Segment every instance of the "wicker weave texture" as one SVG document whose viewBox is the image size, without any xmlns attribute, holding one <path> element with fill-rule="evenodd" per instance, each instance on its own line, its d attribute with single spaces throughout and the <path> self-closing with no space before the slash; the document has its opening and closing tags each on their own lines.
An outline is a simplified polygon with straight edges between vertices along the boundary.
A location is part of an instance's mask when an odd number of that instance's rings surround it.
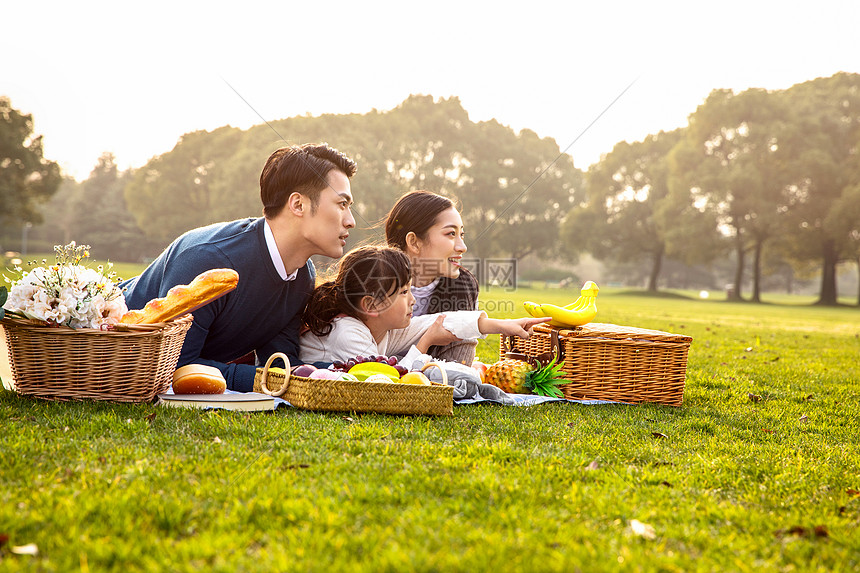
<svg viewBox="0 0 860 573">
<path fill-rule="evenodd" d="M 429 415 L 453 415 L 453 387 L 445 385 L 426 386 L 407 384 L 313 379 L 295 376 L 290 376 L 287 388 L 282 397 L 295 407 L 309 410 L 339 412 L 372 412 L 390 414 Z M 285 376 L 277 372 L 269 371 L 266 380 L 267 390 L 278 391 L 284 384 Z M 262 391 L 260 369 L 255 378 L 254 390 L 258 392 Z"/>
<path fill-rule="evenodd" d="M 175 321 L 160 324 L 118 327 L 122 330 L 103 331 L 91 329 L 73 329 L 65 327 L 49 327 L 26 321 L 4 318 L 2 324 L 6 333 L 9 356 L 17 392 L 24 395 L 51 400 L 92 400 L 122 402 L 149 402 L 169 387 L 186 334 L 192 323 L 192 317 L 188 315 Z"/>
<path fill-rule="evenodd" d="M 605 324 L 594 323 L 573 329 L 558 329 L 559 341 L 563 355 L 562 373 L 568 382 L 559 386 L 567 399 L 597 399 L 631 403 L 653 403 L 677 406 L 682 404 L 689 348 L 692 337 L 653 330 Z M 534 356 L 552 351 L 551 328 L 541 325 L 534 327 L 534 334 L 528 339 L 512 339 L 511 350 Z M 501 352 L 503 358 L 506 350 L 503 340 Z"/>
</svg>

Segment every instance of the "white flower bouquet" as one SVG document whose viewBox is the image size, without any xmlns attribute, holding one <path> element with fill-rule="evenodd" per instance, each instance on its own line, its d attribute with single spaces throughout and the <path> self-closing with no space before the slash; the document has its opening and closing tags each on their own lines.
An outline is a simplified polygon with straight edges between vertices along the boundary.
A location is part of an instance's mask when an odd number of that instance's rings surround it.
<svg viewBox="0 0 860 573">
<path fill-rule="evenodd" d="M 24 272 L 19 266 L 14 269 L 23 275 L 16 281 L 3 277 L 12 285 L 4 302 L 0 300 L 0 318 L 5 314 L 15 315 L 78 329 L 104 329 L 117 324 L 124 313 L 128 310 L 121 290 L 115 283 L 116 273 L 111 270 L 112 264 L 106 269 L 101 265 L 94 269 L 81 264 L 89 255 L 89 247 L 72 242 L 63 247 L 55 246 L 56 264 L 48 266 L 43 258 L 43 266 Z M 0 299 L 6 294 L 0 291 Z"/>
</svg>

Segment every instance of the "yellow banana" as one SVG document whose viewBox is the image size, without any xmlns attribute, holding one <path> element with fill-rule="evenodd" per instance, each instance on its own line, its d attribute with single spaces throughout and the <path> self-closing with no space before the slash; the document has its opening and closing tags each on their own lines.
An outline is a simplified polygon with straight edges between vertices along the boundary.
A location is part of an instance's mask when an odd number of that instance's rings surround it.
<svg viewBox="0 0 860 573">
<path fill-rule="evenodd" d="M 540 304 L 529 301 L 525 301 L 523 304 L 527 313 L 536 318 L 541 318 L 547 316 L 540 311 Z"/>
<path fill-rule="evenodd" d="M 524 304 L 526 311 L 532 316 L 538 318 L 548 316 L 552 318 L 549 324 L 555 326 L 579 326 L 592 321 L 597 313 L 596 298 L 600 288 L 592 281 L 586 281 L 581 290 L 581 296 L 574 302 L 564 307 L 548 304 L 538 304 L 527 300 Z"/>
</svg>

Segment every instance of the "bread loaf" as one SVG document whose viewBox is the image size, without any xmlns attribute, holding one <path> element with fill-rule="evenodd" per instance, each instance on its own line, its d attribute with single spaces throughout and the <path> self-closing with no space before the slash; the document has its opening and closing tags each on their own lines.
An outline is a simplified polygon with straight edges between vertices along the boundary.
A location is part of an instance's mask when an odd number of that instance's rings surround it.
<svg viewBox="0 0 860 573">
<path fill-rule="evenodd" d="M 226 382 L 220 370 L 214 367 L 196 364 L 190 364 L 177 369 L 174 373 L 172 386 L 175 394 L 218 394 L 223 393 L 226 389 Z"/>
<path fill-rule="evenodd" d="M 235 269 L 210 269 L 195 277 L 189 285 L 177 285 L 170 289 L 165 297 L 150 300 L 142 310 L 131 310 L 122 316 L 120 322 L 126 324 L 148 324 L 169 321 L 191 312 L 209 303 L 237 287 L 239 277 Z"/>
</svg>

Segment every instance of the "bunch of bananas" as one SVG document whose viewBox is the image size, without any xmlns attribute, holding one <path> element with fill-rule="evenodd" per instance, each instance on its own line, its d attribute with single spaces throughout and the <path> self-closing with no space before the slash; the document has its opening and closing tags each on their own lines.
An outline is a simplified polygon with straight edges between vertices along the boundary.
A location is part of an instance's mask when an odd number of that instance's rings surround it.
<svg viewBox="0 0 860 573">
<path fill-rule="evenodd" d="M 581 290 L 581 296 L 573 303 L 563 307 L 549 304 L 540 304 L 529 301 L 524 302 L 524 307 L 530 315 L 537 318 L 546 317 L 551 317 L 550 325 L 562 327 L 579 326 L 589 323 L 594 319 L 597 313 L 596 298 L 600 288 L 592 281 L 586 281 Z"/>
</svg>

